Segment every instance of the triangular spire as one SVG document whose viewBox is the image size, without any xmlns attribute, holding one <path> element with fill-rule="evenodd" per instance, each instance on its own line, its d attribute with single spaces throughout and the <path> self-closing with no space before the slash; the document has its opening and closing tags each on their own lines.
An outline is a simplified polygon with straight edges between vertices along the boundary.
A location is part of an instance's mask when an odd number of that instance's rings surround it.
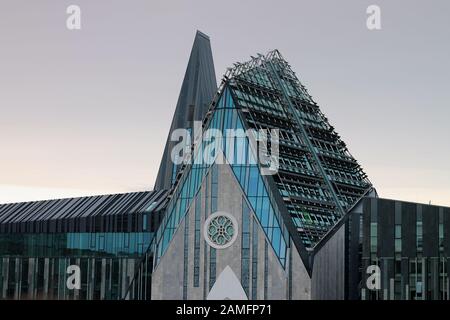
<svg viewBox="0 0 450 320">
<path fill-rule="evenodd" d="M 170 136 L 175 129 L 184 128 L 192 128 L 194 121 L 201 121 L 205 115 L 210 104 L 217 90 L 217 85 L 212 54 L 209 37 L 200 31 L 197 31 L 191 52 L 187 68 L 182 85 L 174 115 L 169 133 L 154 188 L 156 190 L 169 189 L 172 184 L 174 169 L 170 156 L 170 151 L 175 143 L 170 141 Z"/>
</svg>

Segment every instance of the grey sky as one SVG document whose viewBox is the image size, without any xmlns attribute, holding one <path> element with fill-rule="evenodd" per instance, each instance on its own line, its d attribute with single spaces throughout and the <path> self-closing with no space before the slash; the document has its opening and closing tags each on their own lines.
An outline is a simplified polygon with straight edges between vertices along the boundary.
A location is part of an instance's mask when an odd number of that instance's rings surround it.
<svg viewBox="0 0 450 320">
<path fill-rule="evenodd" d="M 232 62 L 247 60 L 250 55 L 276 48 L 280 50 L 368 174 L 381 196 L 401 199 L 450 205 L 450 125 L 450 79 L 450 2 L 446 0 L 420 1 L 320 1 L 214 0 L 126 1 L 96 0 L 46 1 L 0 0 L 0 202 L 89 194 L 152 189 L 196 29 L 210 35 L 218 78 Z M 82 12 L 82 31 L 66 30 L 66 7 L 71 4 L 80 5 Z M 382 31 L 369 31 L 366 27 L 366 9 L 371 3 L 381 6 Z"/>
</svg>

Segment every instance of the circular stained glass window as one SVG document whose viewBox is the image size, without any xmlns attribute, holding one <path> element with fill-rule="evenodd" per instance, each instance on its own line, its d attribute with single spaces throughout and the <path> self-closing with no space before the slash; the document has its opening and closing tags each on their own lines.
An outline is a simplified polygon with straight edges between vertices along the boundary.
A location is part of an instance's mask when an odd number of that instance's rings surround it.
<svg viewBox="0 0 450 320">
<path fill-rule="evenodd" d="M 209 245 L 215 248 L 219 249 L 223 249 L 228 247 L 233 244 L 236 239 L 237 235 L 237 222 L 235 218 L 231 215 L 227 213 L 223 212 L 216 212 L 209 217 L 205 222 L 204 229 L 204 233 L 205 239 Z"/>
</svg>

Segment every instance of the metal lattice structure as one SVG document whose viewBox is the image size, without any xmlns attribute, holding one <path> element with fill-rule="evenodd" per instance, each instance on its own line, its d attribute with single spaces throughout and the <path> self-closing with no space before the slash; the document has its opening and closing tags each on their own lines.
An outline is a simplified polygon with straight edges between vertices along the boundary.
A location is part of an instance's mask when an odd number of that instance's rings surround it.
<svg viewBox="0 0 450 320">
<path fill-rule="evenodd" d="M 230 89 L 248 128 L 263 129 L 280 129 L 280 169 L 277 175 L 268 179 L 273 179 L 288 212 L 291 217 L 305 247 L 312 248 L 336 223 L 357 200 L 373 187 L 361 167 L 348 150 L 346 145 L 296 76 L 289 65 L 283 58 L 277 49 L 265 55 L 259 55 L 244 63 L 236 63 L 234 67 L 229 69 L 224 78 L 224 82 Z"/>
</svg>

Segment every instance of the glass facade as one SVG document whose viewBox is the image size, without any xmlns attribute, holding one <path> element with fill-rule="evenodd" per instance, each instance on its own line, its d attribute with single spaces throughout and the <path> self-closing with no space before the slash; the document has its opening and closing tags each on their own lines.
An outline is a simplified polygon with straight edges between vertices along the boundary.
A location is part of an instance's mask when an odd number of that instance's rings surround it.
<svg viewBox="0 0 450 320">
<path fill-rule="evenodd" d="M 280 214 L 269 194 L 268 189 L 261 175 L 248 140 L 247 136 L 237 136 L 232 139 L 223 134 L 221 144 L 223 153 L 231 164 L 232 169 L 266 234 L 276 254 L 283 266 L 285 265 L 287 245 L 289 236 L 287 230 L 281 222 Z M 202 161 L 196 160 L 200 157 L 217 157 L 217 151 L 212 154 L 206 154 L 207 146 L 213 138 L 210 131 L 203 140 L 193 162 L 182 176 L 179 183 L 175 189 L 173 199 L 168 205 L 167 214 L 164 218 L 156 237 L 156 244 L 157 260 L 163 255 L 169 244 L 177 227 L 189 208 L 192 200 L 199 188 L 209 166 Z M 225 87 L 207 128 L 217 129 L 224 133 L 228 129 L 244 129 L 239 113 L 235 106 L 230 91 Z M 211 210 L 215 211 L 217 207 L 217 173 L 213 167 L 211 178 Z M 212 159 L 206 163 L 213 163 Z"/>
<path fill-rule="evenodd" d="M 131 280 L 134 276 L 134 271 L 140 263 L 152 239 L 152 233 L 79 233 L 57 234 L 0 234 L 0 293 L 0 299 L 122 299 Z M 71 264 L 80 267 L 81 285 L 80 290 L 69 290 L 66 285 L 68 274 L 67 269 Z"/>
<path fill-rule="evenodd" d="M 125 295 L 129 285 L 135 274 L 135 267 L 142 262 L 140 258 L 131 258 L 126 256 L 100 257 L 91 257 L 71 255 L 70 257 L 33 257 L 13 256 L 9 257 L 3 256 L 0 260 L 0 299 L 67 299 L 71 300 L 86 299 L 122 299 Z M 80 266 L 81 286 L 80 290 L 69 290 L 66 285 L 68 277 L 67 268 L 71 265 Z"/>
<path fill-rule="evenodd" d="M 263 129 L 279 128 L 279 171 L 273 178 L 284 205 L 292 220 L 306 248 L 312 248 L 321 238 L 344 214 L 355 202 L 371 188 L 371 184 L 362 169 L 348 151 L 345 144 L 308 94 L 287 63 L 278 52 L 274 51 L 249 63 L 250 67 L 245 64 L 234 73 L 230 82 L 230 87 L 237 106 L 242 110 L 246 128 Z"/>
<path fill-rule="evenodd" d="M 140 265 L 153 260 L 147 252 L 152 241 L 162 213 L 157 211 L 164 200 L 164 192 L 142 192 L 134 193 L 80 198 L 13 204 L 0 206 L 0 226 L 2 230 L 0 234 L 0 299 L 123 299 L 127 295 L 130 285 Z M 78 267 L 80 271 L 80 288 L 69 289 L 66 282 L 72 273 L 72 267 Z"/>
<path fill-rule="evenodd" d="M 66 233 L 46 234 L 42 233 L 38 234 L 0 234 L 0 251 L 3 256 L 44 257 L 75 256 L 115 256 L 120 255 L 141 257 L 146 251 L 152 239 L 153 233 L 147 232 L 135 232 L 133 233 Z"/>
</svg>

